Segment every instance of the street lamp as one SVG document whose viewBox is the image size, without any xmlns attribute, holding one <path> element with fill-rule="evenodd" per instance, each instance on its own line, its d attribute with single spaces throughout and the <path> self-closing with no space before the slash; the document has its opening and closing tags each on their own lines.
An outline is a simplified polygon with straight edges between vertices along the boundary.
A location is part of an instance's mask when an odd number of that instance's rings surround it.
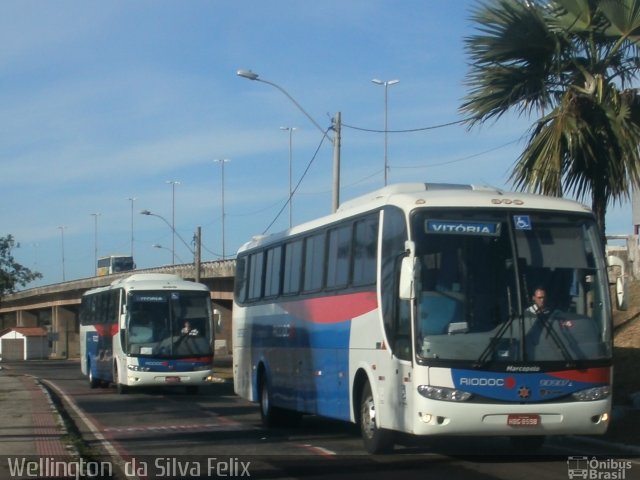
<svg viewBox="0 0 640 480">
<path fill-rule="evenodd" d="M 175 264 L 175 237 L 176 233 L 175 226 L 175 185 L 179 185 L 181 183 L 178 181 L 166 181 L 166 183 L 172 185 L 172 225 L 171 225 L 173 233 L 172 240 L 172 264 Z"/>
<path fill-rule="evenodd" d="M 340 168 L 340 154 L 341 132 L 341 112 L 337 112 L 333 122 L 334 138 L 329 137 L 326 132 L 304 109 L 285 89 L 275 83 L 259 78 L 258 74 L 250 70 L 241 69 L 236 71 L 238 76 L 254 81 L 258 81 L 273 86 L 281 92 L 294 103 L 295 106 L 322 132 L 323 136 L 333 144 L 333 178 L 332 211 L 335 212 L 339 205 Z"/>
<path fill-rule="evenodd" d="M 62 262 L 62 280 L 64 283 L 65 279 L 65 258 L 64 237 L 64 230 L 67 226 L 59 226 L 56 228 L 60 229 L 61 233 L 61 242 Z"/>
<path fill-rule="evenodd" d="M 131 256 L 133 259 L 134 253 L 134 201 L 138 199 L 135 197 L 129 197 L 128 199 L 131 203 L 131 234 L 130 243 L 131 241 L 130 252 Z"/>
<path fill-rule="evenodd" d="M 91 213 L 90 215 L 94 217 L 94 259 L 93 272 L 97 271 L 98 245 L 98 216 L 102 215 L 99 213 Z"/>
<path fill-rule="evenodd" d="M 163 221 L 182 242 L 193 255 L 194 251 L 184 239 L 163 216 L 157 214 L 145 209 L 140 212 L 140 214 L 148 216 L 153 216 L 159 218 Z M 172 250 L 173 252 L 176 250 Z"/>
<path fill-rule="evenodd" d="M 225 214 L 225 197 L 224 190 L 225 186 L 224 173 L 224 165 L 231 160 L 229 159 L 214 159 L 213 161 L 216 163 L 220 163 L 221 167 L 221 198 L 222 220 L 222 260 L 226 259 L 225 258 Z"/>
<path fill-rule="evenodd" d="M 372 83 L 379 85 L 384 86 L 384 185 L 387 186 L 388 172 L 388 163 L 387 154 L 388 148 L 387 137 L 388 133 L 387 122 L 388 114 L 387 116 L 388 108 L 387 109 L 388 101 L 387 103 L 388 95 L 388 87 L 399 83 L 398 79 L 385 81 L 377 79 L 372 79 Z"/>
<path fill-rule="evenodd" d="M 152 247 L 155 248 L 167 250 L 167 251 L 172 252 L 172 250 L 159 244 L 152 244 Z M 184 263 L 177 254 L 176 256 L 181 263 Z"/>
<path fill-rule="evenodd" d="M 160 215 L 151 212 L 145 209 L 140 212 L 140 214 L 148 216 L 154 216 L 159 218 L 172 229 L 172 233 L 179 238 L 193 256 L 194 258 L 195 276 L 196 282 L 200 282 L 201 268 L 200 246 L 201 244 L 201 227 L 197 226 L 197 231 L 195 239 L 196 246 L 196 250 L 192 249 L 184 239 L 166 219 Z M 172 251 L 172 258 L 175 257 L 175 247 Z M 154 244 L 153 246 L 157 248 L 165 248 L 163 247 L 158 247 Z M 175 258 L 173 258 L 173 266 L 175 263 Z"/>
<path fill-rule="evenodd" d="M 292 187 L 292 136 L 293 132 L 298 128 L 294 127 L 286 127 L 282 126 L 284 127 L 280 127 L 281 130 L 289 132 L 289 196 L 288 200 L 289 206 L 289 228 L 293 227 L 292 226 L 292 194 L 293 196 Z"/>
</svg>

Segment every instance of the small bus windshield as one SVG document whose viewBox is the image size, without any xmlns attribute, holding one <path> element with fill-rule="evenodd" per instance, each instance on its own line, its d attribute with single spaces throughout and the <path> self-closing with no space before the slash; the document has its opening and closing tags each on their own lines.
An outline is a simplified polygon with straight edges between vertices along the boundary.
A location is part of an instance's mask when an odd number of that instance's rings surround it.
<svg viewBox="0 0 640 480">
<path fill-rule="evenodd" d="M 127 305 L 128 318 L 126 352 L 133 355 L 145 355 L 157 357 L 170 357 L 201 356 L 212 355 L 210 323 L 211 312 L 209 295 L 204 292 L 172 291 L 135 291 L 128 294 Z"/>
</svg>

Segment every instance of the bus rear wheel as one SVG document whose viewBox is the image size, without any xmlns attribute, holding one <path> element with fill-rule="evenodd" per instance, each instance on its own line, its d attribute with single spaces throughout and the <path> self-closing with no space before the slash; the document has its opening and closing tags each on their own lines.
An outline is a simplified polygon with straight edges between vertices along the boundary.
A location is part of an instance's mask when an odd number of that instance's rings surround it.
<svg viewBox="0 0 640 480">
<path fill-rule="evenodd" d="M 378 421 L 376 407 L 370 384 L 366 382 L 362 390 L 360 405 L 359 423 L 365 449 L 371 454 L 386 453 L 392 450 L 394 445 L 393 434 L 390 430 L 383 429 L 378 426 Z"/>
<path fill-rule="evenodd" d="M 271 399 L 271 394 L 268 381 L 265 375 L 263 375 L 260 380 L 259 387 L 260 412 L 262 424 L 266 428 L 271 428 L 277 426 L 280 420 L 278 409 L 272 406 Z"/>
<path fill-rule="evenodd" d="M 259 385 L 259 395 L 261 420 L 264 428 L 285 427 L 293 427 L 298 426 L 302 418 L 302 414 L 300 412 L 273 406 L 272 401 L 272 394 L 268 379 L 264 373 L 260 376 Z"/>
</svg>

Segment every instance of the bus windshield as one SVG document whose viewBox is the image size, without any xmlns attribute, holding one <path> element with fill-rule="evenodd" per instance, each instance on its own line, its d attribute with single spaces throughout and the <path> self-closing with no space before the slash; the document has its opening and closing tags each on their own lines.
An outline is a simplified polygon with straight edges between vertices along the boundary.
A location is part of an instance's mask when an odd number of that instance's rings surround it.
<svg viewBox="0 0 640 480">
<path fill-rule="evenodd" d="M 605 266 L 599 251 L 601 247 L 595 222 L 589 217 L 574 214 L 476 210 L 462 212 L 458 210 L 447 209 L 442 211 L 424 210 L 414 214 L 413 221 L 418 269 L 415 321 L 416 353 L 419 361 L 428 363 L 443 360 L 469 361 L 474 364 L 526 362 L 570 362 L 610 358 L 609 293 Z M 543 312 L 530 309 L 534 291 L 546 292 L 546 305 Z"/>
<path fill-rule="evenodd" d="M 205 292 L 175 291 L 133 291 L 128 294 L 127 303 L 126 353 L 133 355 L 174 358 L 179 357 L 206 356 L 212 354 L 212 334 L 209 320 L 211 316 L 209 295 Z"/>
<path fill-rule="evenodd" d="M 113 256 L 112 261 L 111 268 L 113 273 L 135 270 L 135 266 L 134 262 L 133 257 L 129 256 L 119 256 L 121 257 Z"/>
</svg>

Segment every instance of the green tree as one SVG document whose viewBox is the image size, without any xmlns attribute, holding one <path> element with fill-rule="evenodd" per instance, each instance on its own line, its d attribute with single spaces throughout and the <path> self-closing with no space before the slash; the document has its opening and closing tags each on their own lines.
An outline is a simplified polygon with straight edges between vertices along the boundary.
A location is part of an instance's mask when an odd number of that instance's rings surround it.
<svg viewBox="0 0 640 480">
<path fill-rule="evenodd" d="M 12 235 L 4 237 L 0 237 L 0 299 L 6 294 L 14 292 L 17 285 L 26 286 L 28 283 L 43 277 L 39 272 L 34 272 L 27 268 L 16 262 L 12 254 L 12 250 L 17 246 Z"/>
<path fill-rule="evenodd" d="M 497 119 L 509 110 L 538 119 L 532 125 L 527 145 L 515 163 L 510 179 L 517 188 L 555 196 L 567 193 L 582 201 L 591 196 L 591 205 L 604 238 L 607 205 L 628 199 L 632 190 L 640 187 L 640 101 L 637 89 L 631 88 L 640 67 L 639 52 L 640 30 L 640 0 L 494 0 L 480 3 L 470 14 L 478 33 L 465 38 L 465 46 L 471 62 L 466 81 L 469 90 L 460 108 L 470 128 L 489 119 Z"/>
</svg>

